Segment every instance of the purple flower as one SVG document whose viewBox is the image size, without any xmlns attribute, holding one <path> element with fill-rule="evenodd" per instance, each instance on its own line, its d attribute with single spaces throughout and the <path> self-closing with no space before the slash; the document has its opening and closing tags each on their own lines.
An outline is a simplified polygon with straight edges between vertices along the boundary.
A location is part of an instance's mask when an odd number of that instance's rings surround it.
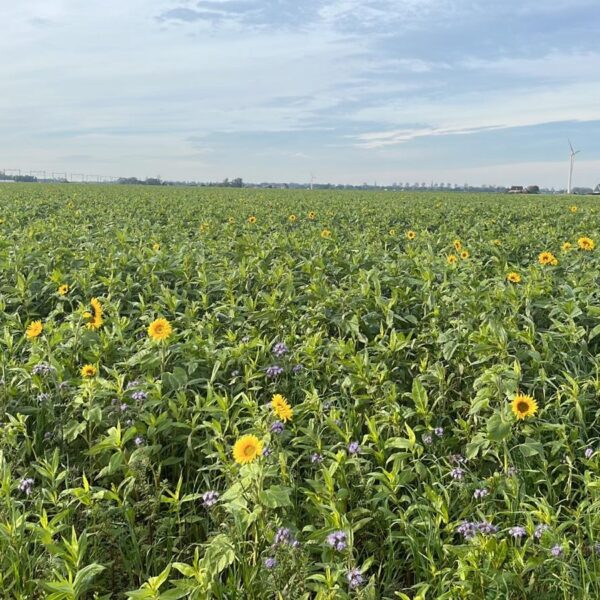
<svg viewBox="0 0 600 600">
<path fill-rule="evenodd" d="M 485 488 L 483 488 L 479 489 L 479 488 L 474 491 L 474 498 L 477 499 L 481 499 L 485 497 L 489 494 L 489 491 Z"/>
<path fill-rule="evenodd" d="M 292 544 L 294 540 L 290 529 L 283 527 L 277 530 L 274 540 L 273 546 L 279 545 Z"/>
<path fill-rule="evenodd" d="M 126 403 L 122 403 L 120 406 L 120 410 L 121 412 L 125 412 L 128 408 L 128 405 Z"/>
<path fill-rule="evenodd" d="M 302 364 L 296 364 L 292 369 L 293 373 L 295 374 L 299 374 L 304 368 Z"/>
<path fill-rule="evenodd" d="M 139 386 L 142 383 L 138 380 L 133 380 L 127 383 L 126 390 L 132 389 L 131 388 Z"/>
<path fill-rule="evenodd" d="M 465 459 L 461 454 L 453 454 L 449 456 L 449 461 L 454 464 L 460 465 L 461 464 L 465 464 L 467 461 L 466 457 Z"/>
<path fill-rule="evenodd" d="M 364 580 L 361 573 L 359 569 L 355 568 L 350 570 L 346 574 L 346 578 L 348 582 L 350 590 L 353 590 L 359 587 L 363 584 Z"/>
<path fill-rule="evenodd" d="M 465 472 L 462 468 L 458 467 L 456 467 L 452 469 L 450 473 L 453 479 L 458 480 L 463 480 Z"/>
<path fill-rule="evenodd" d="M 281 434 L 284 430 L 285 426 L 283 422 L 279 421 L 274 421 L 270 427 L 270 431 L 273 433 L 277 434 Z"/>
<path fill-rule="evenodd" d="M 19 491 L 25 493 L 28 497 L 32 492 L 34 481 L 32 478 L 24 478 L 26 479 L 22 479 L 18 487 Z"/>
<path fill-rule="evenodd" d="M 485 535 L 489 535 L 497 532 L 498 531 L 497 527 L 492 524 L 488 521 L 476 522 L 470 522 L 464 521 L 456 530 L 467 540 L 471 540 L 478 533 Z"/>
<path fill-rule="evenodd" d="M 509 533 L 513 538 L 518 539 L 525 536 L 526 535 L 526 531 L 524 527 L 520 526 L 514 526 L 509 529 Z"/>
<path fill-rule="evenodd" d="M 361 450 L 361 448 L 358 442 L 356 441 L 352 441 L 348 446 L 348 450 L 349 454 L 354 455 L 358 455 Z"/>
<path fill-rule="evenodd" d="M 339 552 L 341 552 L 346 549 L 347 545 L 346 540 L 346 533 L 343 531 L 334 531 L 328 535 L 326 540 L 327 544 Z"/>
<path fill-rule="evenodd" d="M 587 447 L 584 454 L 586 459 L 590 459 L 594 453 L 594 452 L 593 448 Z"/>
<path fill-rule="evenodd" d="M 143 445 L 144 441 L 143 437 L 139 436 L 137 436 L 134 440 L 135 445 L 139 447 Z"/>
<path fill-rule="evenodd" d="M 142 391 L 137 391 L 133 393 L 132 394 L 132 399 L 139 402 L 144 401 L 146 400 L 148 395 L 146 392 Z"/>
<path fill-rule="evenodd" d="M 442 437 L 444 434 L 444 429 L 441 427 L 436 427 L 434 431 L 435 435 L 438 437 Z"/>
<path fill-rule="evenodd" d="M 311 463 L 314 464 L 321 464 L 323 461 L 323 457 L 321 454 L 317 453 L 313 453 L 311 456 Z"/>
<path fill-rule="evenodd" d="M 276 558 L 272 557 L 268 557 L 263 560 L 265 568 L 269 569 L 269 570 L 273 569 L 277 565 L 277 561 Z"/>
<path fill-rule="evenodd" d="M 551 549 L 551 554 L 555 557 L 559 557 L 563 552 L 563 550 L 561 546 L 559 545 L 554 545 Z"/>
<path fill-rule="evenodd" d="M 423 435 L 422 440 L 425 445 L 430 445 L 433 443 L 433 439 L 431 435 L 431 434 L 428 433 Z"/>
<path fill-rule="evenodd" d="M 273 354 L 277 357 L 280 357 L 284 355 L 288 352 L 288 348 L 285 343 L 281 342 L 279 342 L 274 345 L 272 350 Z"/>
<path fill-rule="evenodd" d="M 262 454 L 263 457 L 269 457 L 272 453 L 272 452 L 271 448 L 267 445 L 266 445 L 263 447 Z"/>
<path fill-rule="evenodd" d="M 211 507 L 216 504 L 219 498 L 219 493 L 215 491 L 208 491 L 202 494 L 202 499 L 203 505 L 207 508 Z"/>
<path fill-rule="evenodd" d="M 517 468 L 513 466 L 510 466 L 507 471 L 507 476 L 510 477 L 516 476 L 518 472 Z"/>
<path fill-rule="evenodd" d="M 36 399 L 38 403 L 42 403 L 47 402 L 50 398 L 50 394 L 43 392 L 42 392 L 38 394 Z"/>
<path fill-rule="evenodd" d="M 39 363 L 33 367 L 32 372 L 35 375 L 47 375 L 52 372 L 54 368 L 48 364 L 43 362 Z"/>
<path fill-rule="evenodd" d="M 266 369 L 266 376 L 269 378 L 274 378 L 280 375 L 284 372 L 283 368 L 277 365 L 272 365 Z"/>
<path fill-rule="evenodd" d="M 539 524 L 535 529 L 534 534 L 535 538 L 539 540 L 540 540 L 545 532 L 549 530 L 549 526 L 545 524 Z"/>
</svg>

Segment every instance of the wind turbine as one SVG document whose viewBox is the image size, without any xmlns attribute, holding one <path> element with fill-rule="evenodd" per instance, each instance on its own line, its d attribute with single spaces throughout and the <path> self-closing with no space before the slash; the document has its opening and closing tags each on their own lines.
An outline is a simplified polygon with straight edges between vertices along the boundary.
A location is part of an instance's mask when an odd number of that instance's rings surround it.
<svg viewBox="0 0 600 600">
<path fill-rule="evenodd" d="M 568 184 L 568 194 L 572 194 L 572 180 L 575 157 L 580 151 L 575 151 L 569 139 L 570 152 L 571 150 L 570 157 L 570 164 Z"/>
<path fill-rule="evenodd" d="M 314 189 L 313 188 L 313 184 L 315 179 L 314 173 L 311 172 L 310 183 L 310 190 Z"/>
</svg>

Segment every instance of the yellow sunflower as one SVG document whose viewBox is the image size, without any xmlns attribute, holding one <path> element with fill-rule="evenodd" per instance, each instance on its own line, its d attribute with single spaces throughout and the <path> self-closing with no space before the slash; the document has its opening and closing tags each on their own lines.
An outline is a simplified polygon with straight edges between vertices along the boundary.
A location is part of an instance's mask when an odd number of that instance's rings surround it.
<svg viewBox="0 0 600 600">
<path fill-rule="evenodd" d="M 291 406 L 283 395 L 279 394 L 275 394 L 272 398 L 271 405 L 275 413 L 282 421 L 286 422 L 292 419 L 293 415 L 293 410 Z"/>
<path fill-rule="evenodd" d="M 537 412 L 538 406 L 536 401 L 532 396 L 517 394 L 514 398 L 511 404 L 512 411 L 519 421 L 529 416 L 533 416 Z"/>
<path fill-rule="evenodd" d="M 330 238 L 331 236 L 331 231 L 327 229 L 323 229 L 321 233 L 321 237 L 325 239 Z"/>
<path fill-rule="evenodd" d="M 157 242 L 155 242 L 152 247 L 154 251 L 159 251 L 160 249 L 160 244 Z"/>
<path fill-rule="evenodd" d="M 28 339 L 33 339 L 37 337 L 42 333 L 43 327 L 41 320 L 35 320 L 37 321 L 32 321 L 29 325 L 26 330 L 26 335 Z"/>
<path fill-rule="evenodd" d="M 85 378 L 89 378 L 93 377 L 97 374 L 97 370 L 95 366 L 91 364 L 86 364 L 81 368 L 80 372 L 82 377 Z"/>
<path fill-rule="evenodd" d="M 91 310 L 84 313 L 85 318 L 90 319 L 86 325 L 88 329 L 97 330 L 102 326 L 103 322 L 103 309 L 101 304 L 97 298 L 92 298 L 90 302 Z"/>
<path fill-rule="evenodd" d="M 249 224 L 255 224 L 257 220 L 257 218 L 253 215 L 249 217 L 248 218 L 247 220 Z"/>
<path fill-rule="evenodd" d="M 572 244 L 569 242 L 567 241 L 562 244 L 561 249 L 564 252 L 566 252 L 572 249 Z"/>
<path fill-rule="evenodd" d="M 172 327 L 168 320 L 164 318 L 158 318 L 152 322 L 149 326 L 147 331 L 150 338 L 156 341 L 160 341 L 165 340 L 172 334 Z"/>
<path fill-rule="evenodd" d="M 314 211 L 310 211 L 308 214 L 308 219 L 313 220 L 316 218 L 316 212 Z"/>
<path fill-rule="evenodd" d="M 462 244 L 460 240 L 457 239 L 453 241 L 453 245 L 456 251 L 460 251 L 462 248 Z"/>
<path fill-rule="evenodd" d="M 520 283 L 521 281 L 521 277 L 518 273 L 514 272 L 509 272 L 506 277 L 507 281 L 511 282 L 512 283 Z"/>
<path fill-rule="evenodd" d="M 294 214 L 291 214 L 288 218 L 289 222 L 292 223 L 296 222 L 297 218 L 298 217 Z"/>
<path fill-rule="evenodd" d="M 554 255 L 551 252 L 545 251 L 540 253 L 538 258 L 540 265 L 549 265 L 556 266 L 558 263 L 558 261 Z"/>
<path fill-rule="evenodd" d="M 230 224 L 234 224 L 235 223 L 235 219 L 233 217 L 229 217 L 228 219 L 228 223 Z"/>
<path fill-rule="evenodd" d="M 460 258 L 464 260 L 468 259 L 470 256 L 470 255 L 469 251 L 465 250 L 463 250 L 460 254 Z"/>
<path fill-rule="evenodd" d="M 393 228 L 389 230 L 389 235 L 392 237 L 396 236 L 396 232 L 397 233 L 395 229 Z"/>
<path fill-rule="evenodd" d="M 412 240 L 414 240 L 416 237 L 416 232 L 412 230 L 410 230 L 406 232 L 406 235 L 407 239 Z"/>
<path fill-rule="evenodd" d="M 262 443 L 255 435 L 246 435 L 237 440 L 233 448 L 233 456 L 235 461 L 239 464 L 246 464 L 252 462 L 261 455 L 262 449 Z"/>
<path fill-rule="evenodd" d="M 59 296 L 65 296 L 69 291 L 69 286 L 66 284 L 61 284 L 58 288 L 57 292 Z"/>
<path fill-rule="evenodd" d="M 571 213 L 576 213 L 578 209 L 577 206 L 573 205 L 569 207 L 571 208 L 569 209 Z"/>
<path fill-rule="evenodd" d="M 580 249 L 587 251 L 592 251 L 595 247 L 595 243 L 591 238 L 587 237 L 580 237 L 577 242 Z"/>
<path fill-rule="evenodd" d="M 458 260 L 456 255 L 452 254 L 451 254 L 447 256 L 447 260 L 448 264 L 452 265 L 456 263 L 457 261 Z"/>
</svg>

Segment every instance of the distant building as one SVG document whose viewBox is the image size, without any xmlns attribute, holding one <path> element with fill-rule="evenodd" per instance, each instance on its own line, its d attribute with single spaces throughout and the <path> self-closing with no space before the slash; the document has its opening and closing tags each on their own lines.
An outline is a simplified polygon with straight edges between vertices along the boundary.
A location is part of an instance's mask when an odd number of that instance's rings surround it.
<svg viewBox="0 0 600 600">
<path fill-rule="evenodd" d="M 508 191 L 508 193 L 513 194 L 539 194 L 540 190 L 539 186 L 535 185 L 531 185 L 526 187 L 522 186 L 511 186 Z"/>
</svg>

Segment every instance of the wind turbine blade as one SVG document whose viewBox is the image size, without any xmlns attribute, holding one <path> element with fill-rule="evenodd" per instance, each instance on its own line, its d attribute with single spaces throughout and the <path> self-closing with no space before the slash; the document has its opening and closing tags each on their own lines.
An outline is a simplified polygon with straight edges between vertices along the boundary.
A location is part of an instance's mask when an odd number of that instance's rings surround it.
<svg viewBox="0 0 600 600">
<path fill-rule="evenodd" d="M 574 152 L 574 150 L 570 140 L 569 138 L 568 141 L 572 155 Z"/>
</svg>

